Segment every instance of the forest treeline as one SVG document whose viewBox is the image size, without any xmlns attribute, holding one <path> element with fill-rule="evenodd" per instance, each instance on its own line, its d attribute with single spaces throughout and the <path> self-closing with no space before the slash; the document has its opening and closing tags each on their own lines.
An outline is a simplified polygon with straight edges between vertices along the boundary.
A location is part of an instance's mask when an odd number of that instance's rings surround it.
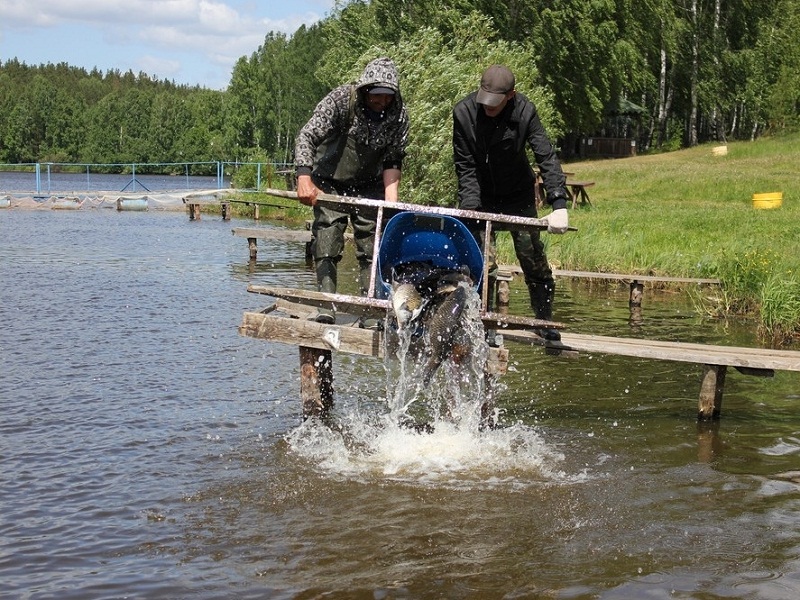
<svg viewBox="0 0 800 600">
<path fill-rule="evenodd" d="M 567 159 L 576 152 L 583 136 L 632 137 L 640 152 L 677 149 L 708 141 L 741 140 L 797 128 L 800 123 L 800 1 L 788 0 L 353 0 L 340 2 L 327 18 L 290 36 L 267 31 L 263 44 L 251 55 L 241 57 L 234 66 L 228 88 L 224 92 L 178 85 L 139 73 L 102 72 L 65 64 L 27 65 L 12 58 L 0 64 L 0 163 L 45 162 L 111 163 L 224 161 L 291 162 L 295 135 L 322 96 L 333 87 L 356 78 L 367 61 L 379 55 L 391 56 L 399 66 L 403 96 L 413 123 L 404 186 L 412 198 L 433 203 L 452 195 L 451 106 L 476 86 L 482 69 L 495 61 L 509 65 L 517 75 L 517 87 L 536 102 L 545 125 Z"/>
</svg>

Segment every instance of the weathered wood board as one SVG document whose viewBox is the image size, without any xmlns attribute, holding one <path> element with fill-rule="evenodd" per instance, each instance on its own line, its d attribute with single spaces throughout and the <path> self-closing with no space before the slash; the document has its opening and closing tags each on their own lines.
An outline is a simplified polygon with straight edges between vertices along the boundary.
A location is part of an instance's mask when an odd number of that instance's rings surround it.
<svg viewBox="0 0 800 600">
<path fill-rule="evenodd" d="M 329 308 L 357 316 L 362 316 L 374 318 L 383 318 L 391 308 L 389 300 L 370 297 L 363 297 L 340 294 L 333 294 L 299 289 L 251 284 L 247 288 L 248 292 L 261 294 L 309 306 L 320 308 Z M 554 329 L 563 329 L 565 325 L 559 322 L 543 320 L 521 316 L 487 312 L 480 315 L 485 327 L 506 330 L 527 329 L 540 327 Z"/>
<path fill-rule="evenodd" d="M 689 343 L 564 333 L 560 342 L 545 342 L 538 336 L 530 332 L 518 331 L 501 331 L 506 340 L 537 345 L 545 345 L 552 350 L 560 350 L 611 354 L 643 358 L 702 364 L 733 366 L 747 371 L 751 374 L 761 371 L 764 376 L 775 370 L 800 371 L 800 352 L 757 348 L 717 346 Z"/>
<path fill-rule="evenodd" d="M 495 231 L 526 230 L 547 230 L 547 220 L 458 209 L 435 206 L 430 206 L 362 198 L 357 198 L 327 194 L 319 194 L 318 201 L 328 207 L 341 211 L 354 212 L 375 218 L 381 208 L 385 219 L 399 212 L 408 211 L 418 213 L 449 216 L 464 220 L 481 221 L 491 220 Z M 297 193 L 283 190 L 267 189 L 263 193 L 274 196 L 297 199 Z M 577 230 L 573 226 L 569 230 Z"/>
<path fill-rule="evenodd" d="M 233 228 L 232 232 L 234 236 L 239 237 L 247 238 L 293 242 L 302 242 L 307 243 L 312 240 L 312 232 L 307 230 L 296 230 L 276 228 Z"/>
<path fill-rule="evenodd" d="M 334 325 L 323 324 L 310 320 L 294 318 L 288 313 L 282 314 L 278 311 L 292 312 L 292 308 L 284 304 L 277 303 L 260 312 L 245 312 L 238 330 L 242 336 L 320 350 L 333 351 L 365 356 L 381 359 L 385 359 L 385 341 L 383 331 L 362 329 L 352 324 Z M 501 375 L 506 372 L 508 361 L 508 350 L 504 348 L 489 348 L 486 371 L 490 374 Z"/>
</svg>

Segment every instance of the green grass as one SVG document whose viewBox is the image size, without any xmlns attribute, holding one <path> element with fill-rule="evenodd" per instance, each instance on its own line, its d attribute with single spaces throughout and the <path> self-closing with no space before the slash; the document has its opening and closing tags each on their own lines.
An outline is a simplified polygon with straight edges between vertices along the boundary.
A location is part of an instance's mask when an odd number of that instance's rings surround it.
<svg viewBox="0 0 800 600">
<path fill-rule="evenodd" d="M 715 298 L 701 298 L 702 309 L 710 314 L 745 314 L 757 317 L 761 334 L 775 343 L 800 335 L 800 154 L 800 134 L 729 144 L 727 156 L 713 156 L 711 144 L 669 153 L 618 159 L 566 163 L 565 170 L 575 173 L 574 179 L 596 181 L 589 190 L 593 206 L 570 210 L 570 223 L 579 230 L 562 236 L 545 235 L 550 263 L 559 268 L 592 271 L 719 278 L 724 284 Z M 775 210 L 754 210 L 751 195 L 764 192 L 783 192 L 783 205 Z M 503 250 L 513 261 L 513 253 L 508 246 Z"/>
</svg>

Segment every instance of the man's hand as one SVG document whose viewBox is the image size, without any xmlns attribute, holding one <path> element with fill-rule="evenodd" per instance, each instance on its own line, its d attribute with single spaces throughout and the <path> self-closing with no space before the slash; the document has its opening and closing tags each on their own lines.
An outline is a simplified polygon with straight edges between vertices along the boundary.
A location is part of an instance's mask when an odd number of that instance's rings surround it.
<svg viewBox="0 0 800 600">
<path fill-rule="evenodd" d="M 317 196 L 320 190 L 314 185 L 310 176 L 308 175 L 300 175 L 297 179 L 297 196 L 301 204 L 308 206 L 315 206 L 316 204 Z"/>
<path fill-rule="evenodd" d="M 548 226 L 547 231 L 550 233 L 561 234 L 565 233 L 568 229 L 569 224 L 568 219 L 568 213 L 566 208 L 563 208 L 555 210 L 545 218 Z"/>
</svg>

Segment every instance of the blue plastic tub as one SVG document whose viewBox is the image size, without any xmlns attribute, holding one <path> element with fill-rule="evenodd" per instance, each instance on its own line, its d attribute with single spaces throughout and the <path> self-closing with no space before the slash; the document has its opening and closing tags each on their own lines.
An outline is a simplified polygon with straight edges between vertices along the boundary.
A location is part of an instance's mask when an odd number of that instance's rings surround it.
<svg viewBox="0 0 800 600">
<path fill-rule="evenodd" d="M 381 238 L 378 256 L 378 268 L 379 280 L 376 285 L 376 297 L 387 298 L 391 289 L 392 269 L 410 263 L 427 263 L 433 267 L 456 270 L 466 266 L 477 290 L 481 285 L 484 261 L 480 248 L 474 237 L 462 222 L 452 217 L 410 212 L 400 212 L 388 221 Z"/>
</svg>

